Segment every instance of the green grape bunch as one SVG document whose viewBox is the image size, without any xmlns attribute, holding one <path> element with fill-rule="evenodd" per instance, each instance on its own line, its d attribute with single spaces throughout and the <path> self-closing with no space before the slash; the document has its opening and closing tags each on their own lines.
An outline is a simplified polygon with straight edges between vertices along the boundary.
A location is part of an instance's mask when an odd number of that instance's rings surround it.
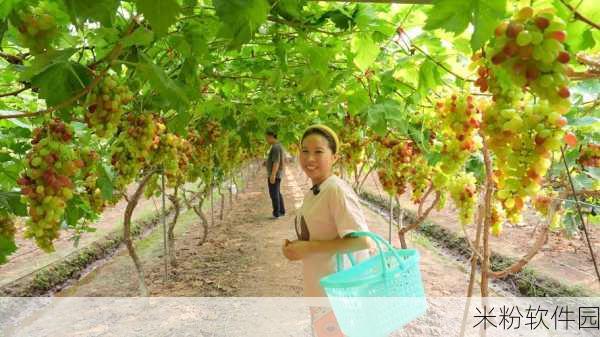
<svg viewBox="0 0 600 337">
<path fill-rule="evenodd" d="M 121 121 L 120 131 L 111 145 L 111 163 L 116 174 L 115 187 L 119 191 L 123 189 L 137 177 L 142 170 L 150 165 L 152 152 L 158 148 L 160 141 L 160 137 L 166 130 L 166 126 L 157 120 L 152 113 L 145 113 L 141 114 L 129 114 L 126 119 Z"/>
<path fill-rule="evenodd" d="M 89 127 L 100 137 L 110 137 L 116 132 L 120 119 L 123 114 L 125 105 L 133 100 L 133 95 L 126 85 L 120 84 L 115 76 L 108 76 L 103 79 L 100 82 L 88 96 L 86 104 L 87 108 L 85 115 L 85 120 Z"/>
<path fill-rule="evenodd" d="M 526 202 L 541 190 L 543 180 L 552 163 L 552 154 L 560 149 L 563 143 L 564 127 L 568 121 L 546 101 L 536 105 L 513 108 L 500 106 L 496 104 L 492 105 L 485 111 L 482 126 L 488 142 L 489 148 L 496 158 L 493 175 L 497 189 L 496 197 L 502 204 L 510 223 L 517 223 L 521 221 L 521 212 Z"/>
<path fill-rule="evenodd" d="M 52 42 L 58 37 L 60 32 L 59 27 L 54 16 L 55 13 L 51 11 L 50 4 L 44 3 L 36 7 L 27 6 L 16 10 L 11 17 L 11 21 L 18 31 L 20 42 L 24 46 L 30 49 L 32 54 L 41 54 L 50 50 Z"/>
<path fill-rule="evenodd" d="M 55 119 L 34 130 L 32 142 L 33 147 L 27 154 L 26 168 L 17 182 L 21 188 L 22 197 L 29 207 L 29 219 L 26 223 L 25 237 L 34 238 L 38 246 L 45 251 L 49 252 L 54 250 L 52 242 L 59 237 L 60 224 L 68 201 L 73 197 L 74 193 L 73 179 L 85 164 L 78 156 L 73 144 L 73 130 L 71 126 Z"/>
<path fill-rule="evenodd" d="M 502 75 L 501 71 L 507 73 L 517 87 L 524 89 L 528 88 L 536 95 L 541 98 L 557 104 L 567 104 L 570 93 L 568 87 L 568 64 L 571 58 L 564 44 L 567 38 L 565 22 L 555 14 L 555 10 L 550 8 L 537 11 L 530 7 L 524 7 L 516 13 L 511 20 L 502 22 L 495 30 L 495 35 L 485 50 L 489 68 L 481 67 L 477 70 L 479 77 L 476 84 L 483 91 L 493 85 L 487 81 L 491 73 L 497 77 Z"/>
</svg>

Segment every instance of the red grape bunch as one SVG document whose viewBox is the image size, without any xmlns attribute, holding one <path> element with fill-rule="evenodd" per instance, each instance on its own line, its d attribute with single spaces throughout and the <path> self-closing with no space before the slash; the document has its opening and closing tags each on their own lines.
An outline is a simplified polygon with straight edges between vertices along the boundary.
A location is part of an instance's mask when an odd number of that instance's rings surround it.
<svg viewBox="0 0 600 337">
<path fill-rule="evenodd" d="M 73 197 L 74 187 L 72 180 L 84 165 L 83 161 L 77 158 L 77 154 L 72 143 L 73 131 L 71 127 L 59 120 L 52 120 L 42 127 L 35 129 L 32 141 L 33 146 L 27 155 L 27 162 L 25 170 L 17 182 L 21 187 L 23 198 L 29 206 L 29 219 L 26 224 L 25 237 L 34 238 L 39 247 L 46 251 L 54 251 L 52 241 L 58 237 L 62 218 L 68 201 Z"/>
<path fill-rule="evenodd" d="M 555 14 L 553 9 L 546 9 L 535 12 L 532 7 L 524 7 L 510 20 L 501 23 L 495 30 L 495 37 L 486 48 L 486 55 L 490 63 L 489 68 L 481 67 L 478 71 L 480 77 L 477 84 L 483 91 L 492 84 L 487 83 L 487 78 L 492 72 L 498 84 L 507 74 L 518 87 L 529 88 L 536 95 L 553 103 L 568 104 L 567 98 L 571 95 L 568 88 L 567 65 L 570 60 L 570 54 L 565 48 L 564 43 L 566 39 L 566 23 Z"/>
</svg>

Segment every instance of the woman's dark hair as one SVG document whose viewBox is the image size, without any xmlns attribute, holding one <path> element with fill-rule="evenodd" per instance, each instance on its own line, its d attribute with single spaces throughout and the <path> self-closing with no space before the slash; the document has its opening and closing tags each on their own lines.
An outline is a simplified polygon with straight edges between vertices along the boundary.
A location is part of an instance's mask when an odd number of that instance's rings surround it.
<svg viewBox="0 0 600 337">
<path fill-rule="evenodd" d="M 273 130 L 267 130 L 265 133 L 266 135 L 274 137 L 276 140 L 277 138 L 277 133 Z"/>
<path fill-rule="evenodd" d="M 303 135 L 301 139 L 301 143 L 303 142 L 305 138 L 309 136 L 314 134 L 319 135 L 323 137 L 327 140 L 328 145 L 334 155 L 337 152 L 336 143 L 333 137 L 327 132 L 321 129 L 317 128 L 311 128 L 307 130 L 306 130 Z"/>
</svg>

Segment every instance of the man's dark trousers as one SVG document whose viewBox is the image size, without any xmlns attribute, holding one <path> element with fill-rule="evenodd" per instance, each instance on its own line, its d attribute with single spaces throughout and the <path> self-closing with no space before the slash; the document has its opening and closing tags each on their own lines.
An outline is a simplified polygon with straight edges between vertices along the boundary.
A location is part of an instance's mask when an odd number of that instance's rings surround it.
<svg viewBox="0 0 600 337">
<path fill-rule="evenodd" d="M 280 187 L 281 179 L 276 177 L 274 185 L 268 180 L 269 194 L 272 201 L 273 212 L 273 216 L 275 217 L 284 216 L 285 212 L 283 197 L 280 191 Z"/>
</svg>

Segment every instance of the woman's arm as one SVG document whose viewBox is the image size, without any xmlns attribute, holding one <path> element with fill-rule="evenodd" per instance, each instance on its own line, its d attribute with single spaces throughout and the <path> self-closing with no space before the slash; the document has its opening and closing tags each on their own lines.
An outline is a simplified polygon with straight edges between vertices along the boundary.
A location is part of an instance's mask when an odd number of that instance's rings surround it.
<svg viewBox="0 0 600 337">
<path fill-rule="evenodd" d="M 316 241 L 293 241 L 285 240 L 283 250 L 284 255 L 290 260 L 300 260 L 312 254 L 319 253 L 328 253 L 332 254 L 339 253 L 347 253 L 360 250 L 369 249 L 370 245 L 367 237 L 359 237 L 355 238 L 351 237 L 345 237 L 332 240 Z"/>
</svg>

